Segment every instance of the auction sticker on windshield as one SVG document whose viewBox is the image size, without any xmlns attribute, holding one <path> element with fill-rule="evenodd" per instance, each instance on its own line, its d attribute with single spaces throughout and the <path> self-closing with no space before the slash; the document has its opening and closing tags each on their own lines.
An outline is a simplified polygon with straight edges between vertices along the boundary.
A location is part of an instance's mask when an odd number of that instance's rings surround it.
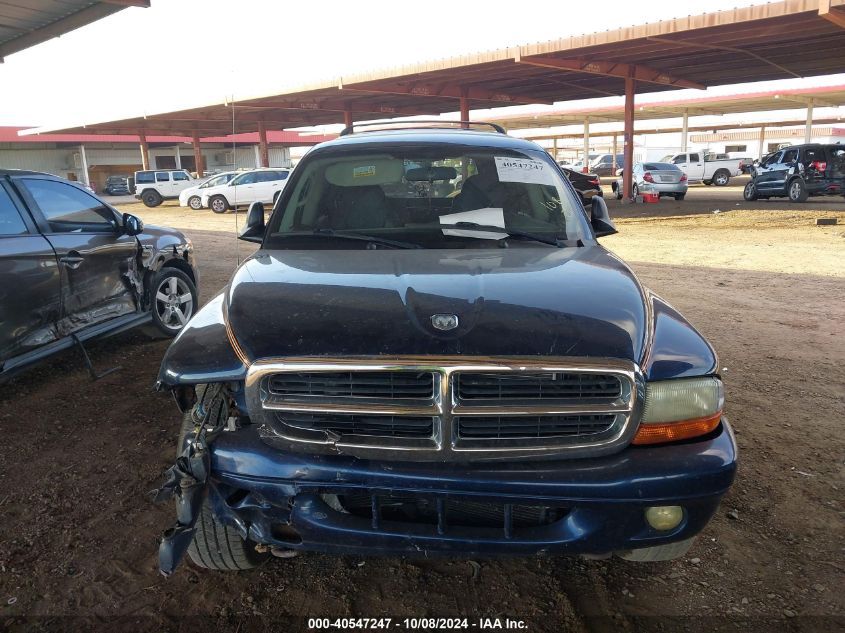
<svg viewBox="0 0 845 633">
<path fill-rule="evenodd" d="M 515 182 L 532 184 L 555 185 L 555 179 L 551 167 L 543 161 L 530 159 L 503 157 L 494 157 L 498 176 L 500 182 Z"/>
</svg>

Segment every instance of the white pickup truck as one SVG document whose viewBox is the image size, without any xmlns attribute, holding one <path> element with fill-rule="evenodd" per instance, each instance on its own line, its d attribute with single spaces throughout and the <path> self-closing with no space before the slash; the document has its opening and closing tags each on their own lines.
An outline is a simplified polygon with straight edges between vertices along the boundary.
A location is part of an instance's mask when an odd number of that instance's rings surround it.
<svg viewBox="0 0 845 633">
<path fill-rule="evenodd" d="M 728 184 L 731 177 L 739 176 L 742 172 L 742 161 L 738 159 L 717 159 L 714 155 L 701 152 L 692 152 L 669 155 L 662 158 L 659 162 L 676 164 L 687 176 L 689 182 L 702 182 L 706 185 L 714 184 L 718 186 L 724 186 Z"/>
</svg>

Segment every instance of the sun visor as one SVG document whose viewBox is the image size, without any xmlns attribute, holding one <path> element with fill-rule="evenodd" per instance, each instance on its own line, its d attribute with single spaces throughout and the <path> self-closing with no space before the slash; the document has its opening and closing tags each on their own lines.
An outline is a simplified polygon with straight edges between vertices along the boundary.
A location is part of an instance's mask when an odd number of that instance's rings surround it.
<svg viewBox="0 0 845 633">
<path fill-rule="evenodd" d="M 333 164 L 327 168 L 325 173 L 327 181 L 335 186 L 346 187 L 392 184 L 401 182 L 404 174 L 404 166 L 402 160 L 388 159 L 370 159 L 358 161 L 346 161 Z"/>
</svg>

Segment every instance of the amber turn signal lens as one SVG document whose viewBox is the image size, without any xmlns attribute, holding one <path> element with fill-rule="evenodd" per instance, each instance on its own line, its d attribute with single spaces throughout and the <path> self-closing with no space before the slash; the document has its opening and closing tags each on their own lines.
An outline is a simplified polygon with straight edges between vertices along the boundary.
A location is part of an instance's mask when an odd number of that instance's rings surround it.
<svg viewBox="0 0 845 633">
<path fill-rule="evenodd" d="M 704 435 L 714 430 L 719 424 L 721 417 L 721 410 L 714 415 L 703 418 L 674 422 L 663 423 L 641 424 L 631 444 L 640 445 L 657 444 L 677 441 Z"/>
</svg>

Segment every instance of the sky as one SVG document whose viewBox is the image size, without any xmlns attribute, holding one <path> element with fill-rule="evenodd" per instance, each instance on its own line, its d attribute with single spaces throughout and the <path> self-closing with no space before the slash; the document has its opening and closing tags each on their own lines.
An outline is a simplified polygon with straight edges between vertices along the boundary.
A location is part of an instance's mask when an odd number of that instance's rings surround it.
<svg viewBox="0 0 845 633">
<path fill-rule="evenodd" d="M 0 125 L 52 126 L 114 119 L 220 101 L 229 96 L 241 97 L 383 68 L 627 26 L 709 11 L 763 3 L 739 0 L 710 0 L 706 3 L 673 0 L 578 2 L 558 0 L 485 1 L 402 3 L 395 0 L 286 2 L 269 0 L 153 0 L 150 9 L 131 8 L 60 37 L 7 57 L 0 67 Z"/>
</svg>

